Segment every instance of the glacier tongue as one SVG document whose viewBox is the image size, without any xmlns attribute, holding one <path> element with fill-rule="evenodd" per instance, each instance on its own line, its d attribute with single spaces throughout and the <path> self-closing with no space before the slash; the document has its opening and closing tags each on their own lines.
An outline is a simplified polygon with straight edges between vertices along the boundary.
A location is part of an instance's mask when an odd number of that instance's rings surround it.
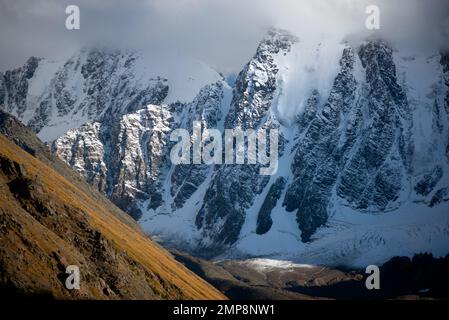
<svg viewBox="0 0 449 320">
<path fill-rule="evenodd" d="M 449 238 L 449 220 L 447 204 L 436 208 L 430 208 L 419 204 L 409 203 L 397 210 L 382 214 L 366 214 L 344 207 L 338 207 L 335 214 L 329 219 L 327 227 L 319 229 L 310 243 L 303 243 L 298 239 L 298 235 L 290 230 L 284 218 L 279 219 L 279 211 L 274 214 L 275 223 L 272 228 L 267 234 L 260 236 L 253 233 L 241 238 L 233 247 L 220 257 L 220 259 L 252 256 L 291 261 L 299 263 L 306 263 L 330 266 L 346 266 L 358 268 L 365 267 L 370 264 L 381 264 L 395 256 L 412 256 L 417 253 L 431 253 L 437 256 L 445 256 L 448 250 Z M 280 221 L 284 221 L 284 225 L 280 225 Z"/>
</svg>

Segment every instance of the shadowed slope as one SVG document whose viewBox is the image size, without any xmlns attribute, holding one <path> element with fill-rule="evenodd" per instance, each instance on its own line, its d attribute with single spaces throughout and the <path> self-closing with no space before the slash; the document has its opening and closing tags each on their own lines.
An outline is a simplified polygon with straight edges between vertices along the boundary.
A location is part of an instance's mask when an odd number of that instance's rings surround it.
<svg viewBox="0 0 449 320">
<path fill-rule="evenodd" d="M 139 231 L 138 226 L 117 209 L 111 210 L 103 205 L 108 201 L 95 194 L 81 182 L 76 185 L 43 162 L 18 147 L 4 136 L 0 135 L 0 282 L 2 294 L 41 295 L 57 298 L 120 299 L 220 299 L 226 298 L 211 286 L 178 263 L 165 251 Z M 70 291 L 65 288 L 65 268 L 69 265 L 78 265 L 81 273 L 81 289 Z"/>
</svg>

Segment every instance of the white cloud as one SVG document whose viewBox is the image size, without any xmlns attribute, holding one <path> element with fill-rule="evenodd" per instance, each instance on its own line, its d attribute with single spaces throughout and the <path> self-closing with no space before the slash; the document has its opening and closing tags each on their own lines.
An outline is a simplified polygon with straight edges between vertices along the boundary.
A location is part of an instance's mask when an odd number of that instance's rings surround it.
<svg viewBox="0 0 449 320">
<path fill-rule="evenodd" d="M 81 46 L 99 41 L 119 43 L 124 46 L 138 47 L 143 46 L 170 48 L 195 57 L 226 73 L 238 71 L 254 52 L 258 42 L 268 27 L 273 26 L 289 29 L 301 37 L 314 37 L 323 33 L 330 33 L 343 38 L 348 35 L 366 35 L 365 24 L 365 7 L 370 4 L 378 4 L 381 10 L 381 29 L 376 35 L 400 43 L 417 46 L 441 46 L 448 41 L 448 25 L 449 1 L 445 0 L 225 0 L 147 0 L 143 1 L 93 0 L 0 0 L 0 70 L 20 65 L 31 55 L 52 57 L 72 51 Z M 65 29 L 65 5 L 77 4 L 81 11 L 81 31 L 69 31 Z"/>
</svg>

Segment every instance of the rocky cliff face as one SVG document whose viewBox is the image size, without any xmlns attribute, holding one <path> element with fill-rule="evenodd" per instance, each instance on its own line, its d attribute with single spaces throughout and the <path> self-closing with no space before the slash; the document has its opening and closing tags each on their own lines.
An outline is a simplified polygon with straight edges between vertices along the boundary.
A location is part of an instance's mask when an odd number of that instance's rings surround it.
<svg viewBox="0 0 449 320">
<path fill-rule="evenodd" d="M 166 205 L 180 208 L 183 203 L 205 179 L 209 166 L 192 166 L 180 165 L 171 172 L 170 150 L 173 144 L 170 140 L 170 133 L 175 129 L 182 128 L 192 131 L 192 121 L 201 121 L 205 127 L 214 128 L 222 116 L 221 103 L 225 88 L 221 81 L 202 88 L 193 102 L 187 104 L 179 103 L 156 105 L 149 105 L 145 108 L 122 116 L 116 121 L 109 119 L 102 122 L 87 123 L 80 128 L 68 131 L 65 135 L 54 141 L 52 148 L 61 158 L 87 177 L 88 181 L 96 186 L 110 197 L 118 206 L 127 211 L 136 219 L 142 218 L 142 210 L 153 210 Z M 169 193 L 173 198 L 170 204 L 163 201 L 165 193 Z M 164 182 L 168 179 L 172 182 L 168 187 Z"/>
<path fill-rule="evenodd" d="M 442 137 L 442 141 L 437 142 L 439 145 L 444 146 L 444 141 L 447 140 L 446 149 L 446 160 L 449 160 L 449 129 L 448 131 L 449 116 L 449 53 L 447 52 L 442 53 L 440 62 L 443 70 L 443 80 L 445 88 L 441 91 L 446 93 L 443 101 L 436 99 L 433 110 L 433 120 L 432 127 L 434 131 Z M 427 197 L 436 187 L 440 182 L 440 187 L 433 195 L 430 201 L 430 205 L 433 206 L 449 200 L 449 188 L 448 183 L 444 182 L 444 176 L 447 180 L 447 175 L 444 175 L 444 160 L 443 163 L 434 167 L 431 172 L 426 174 L 416 187 L 419 190 L 425 189 L 424 193 Z M 440 106 L 443 105 L 444 109 Z"/>
<path fill-rule="evenodd" d="M 355 209 L 381 212 L 398 204 L 399 193 L 405 185 L 413 151 L 410 139 L 411 114 L 404 91 L 397 83 L 391 48 L 381 40 L 362 45 L 357 53 L 351 48 L 345 49 L 340 63 L 341 69 L 335 80 L 328 99 L 324 106 L 313 115 L 305 114 L 309 118 L 307 127 L 299 140 L 292 166 L 294 181 L 289 186 L 284 202 L 288 211 L 296 210 L 298 222 L 302 231 L 302 238 L 307 241 L 316 229 L 327 222 L 333 192 L 349 206 Z M 356 53 L 358 54 L 365 76 L 357 80 L 355 74 Z"/>
<path fill-rule="evenodd" d="M 229 254 L 299 255 L 313 261 L 331 257 L 343 263 L 353 263 L 365 249 L 379 248 L 387 256 L 404 254 L 400 249 L 409 245 L 411 250 L 429 250 L 435 253 L 449 243 L 447 228 L 435 230 L 430 222 L 426 231 L 415 229 L 429 221 L 445 225 L 446 218 L 442 213 L 447 206 L 449 181 L 449 80 L 449 59 L 447 54 L 411 55 L 382 40 L 370 40 L 357 45 L 317 43 L 316 48 L 312 48 L 286 31 L 271 30 L 261 42 L 255 54 L 240 73 L 232 90 L 220 77 L 205 77 L 187 99 L 173 99 L 176 93 L 170 77 L 152 76 L 140 71 L 139 55 L 85 50 L 79 58 L 72 58 L 61 66 L 39 95 L 34 79 L 41 71 L 41 60 L 31 58 L 23 68 L 3 74 L 0 81 L 0 98 L 3 108 L 16 114 L 41 134 L 53 137 L 52 150 L 140 222 L 145 229 L 176 245 L 211 256 L 225 252 Z M 279 129 L 279 170 L 272 176 L 259 175 L 260 165 L 216 165 L 194 164 L 172 165 L 169 153 L 174 144 L 168 138 L 173 129 L 183 128 L 191 133 L 194 120 L 204 128 L 233 129 Z M 430 229 L 437 238 L 437 249 L 426 236 Z M 399 227 L 402 217 L 411 224 Z M 426 76 L 419 76 L 425 66 Z"/>
<path fill-rule="evenodd" d="M 252 205 L 256 196 L 261 193 L 269 181 L 268 177 L 259 175 L 259 165 L 225 165 L 216 169 L 204 197 L 203 204 L 195 220 L 197 227 L 203 231 L 201 245 L 208 246 L 230 245 L 237 241 L 245 219 L 245 213 Z M 268 115 L 276 88 L 276 75 L 279 70 L 274 62 L 275 56 L 288 53 L 290 47 L 297 39 L 288 33 L 282 32 L 270 31 L 264 40 L 260 44 L 254 57 L 244 68 L 237 78 L 230 109 L 225 122 L 225 128 L 231 129 L 236 128 L 248 129 L 275 128 L 279 123 Z"/>
</svg>

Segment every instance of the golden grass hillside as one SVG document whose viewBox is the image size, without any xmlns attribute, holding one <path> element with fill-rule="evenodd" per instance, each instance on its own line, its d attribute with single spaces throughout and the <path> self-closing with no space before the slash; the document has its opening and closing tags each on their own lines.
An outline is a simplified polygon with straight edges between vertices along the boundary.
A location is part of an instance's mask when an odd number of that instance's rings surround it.
<svg viewBox="0 0 449 320">
<path fill-rule="evenodd" d="M 105 199 L 98 200 L 98 194 L 93 198 L 90 190 L 73 184 L 49 166 L 21 149 L 4 136 L 0 134 L 0 284 L 4 293 L 23 295 L 42 295 L 62 299 L 226 299 L 221 293 L 173 259 L 171 255 L 149 239 L 132 224 L 124 222 L 123 218 L 113 213 L 104 206 Z M 81 273 L 81 290 L 67 290 L 65 286 L 65 269 L 67 265 L 78 265 Z"/>
</svg>

